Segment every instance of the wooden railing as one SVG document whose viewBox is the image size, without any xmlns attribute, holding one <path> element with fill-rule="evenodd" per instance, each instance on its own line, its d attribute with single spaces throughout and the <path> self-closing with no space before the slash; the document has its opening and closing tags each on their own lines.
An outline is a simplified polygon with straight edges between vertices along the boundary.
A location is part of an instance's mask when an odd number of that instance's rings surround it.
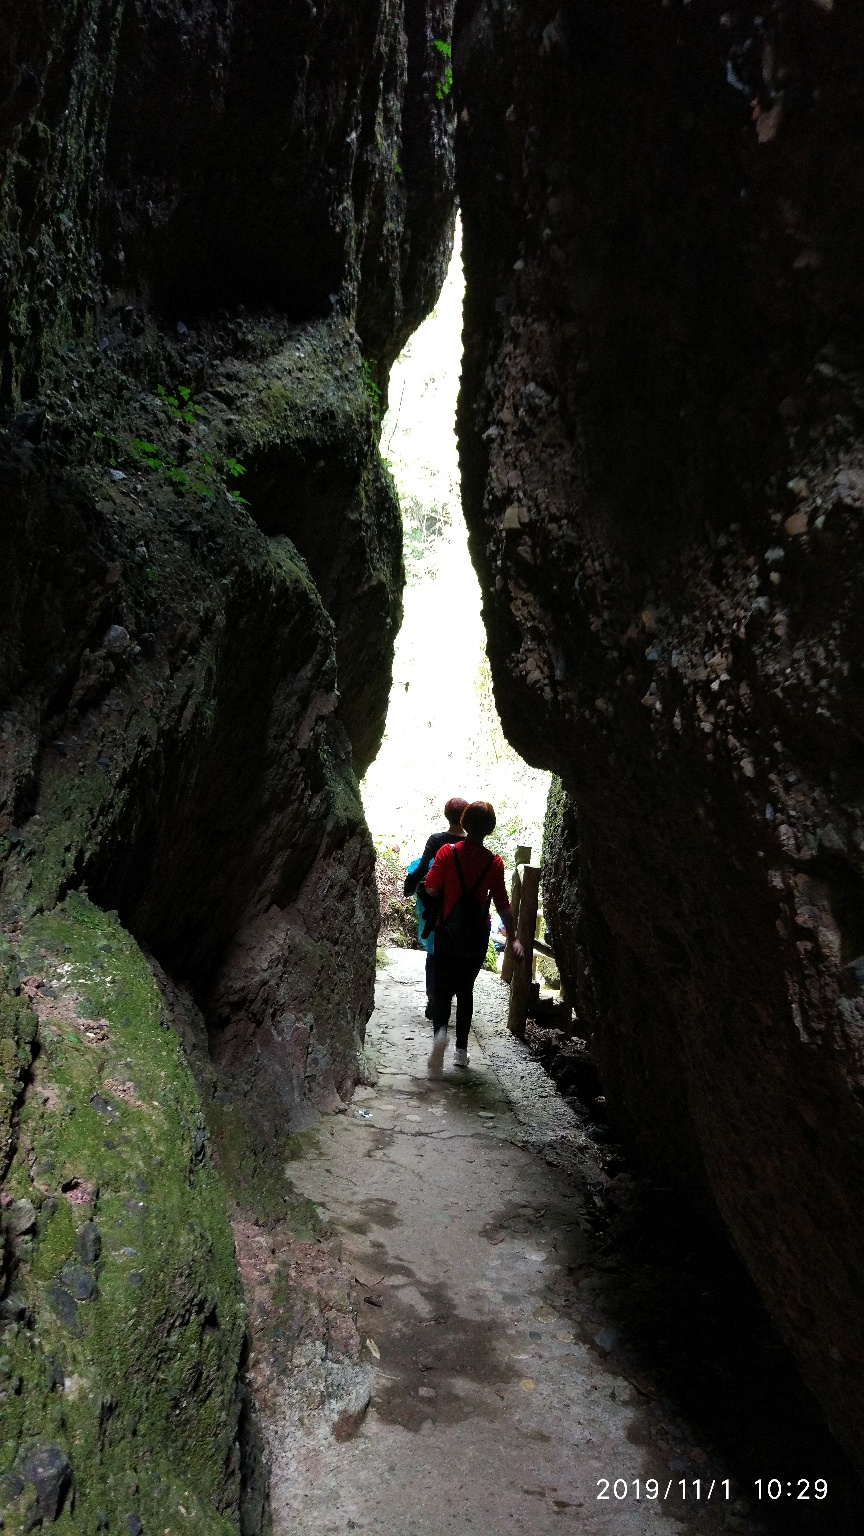
<svg viewBox="0 0 864 1536">
<path fill-rule="evenodd" d="M 531 848 L 521 847 L 516 848 L 514 873 L 511 884 L 511 899 L 517 936 L 525 952 L 521 961 L 515 960 L 509 938 L 502 958 L 501 979 L 510 986 L 510 1000 L 508 1018 L 509 1029 L 520 1038 L 524 1037 L 526 1025 L 532 1001 L 532 986 L 534 978 L 534 960 L 537 953 L 555 959 L 554 950 L 536 937 L 540 888 L 541 868 L 531 864 Z"/>
</svg>

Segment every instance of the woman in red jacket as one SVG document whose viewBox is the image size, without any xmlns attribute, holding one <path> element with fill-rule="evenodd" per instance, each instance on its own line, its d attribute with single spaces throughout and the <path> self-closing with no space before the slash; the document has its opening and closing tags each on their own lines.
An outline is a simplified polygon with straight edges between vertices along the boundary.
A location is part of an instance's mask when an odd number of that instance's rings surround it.
<svg viewBox="0 0 864 1536">
<path fill-rule="evenodd" d="M 452 999 L 456 996 L 456 1046 L 453 1063 L 461 1068 L 469 1065 L 467 1045 L 473 1011 L 473 985 L 486 957 L 490 933 L 489 900 L 494 900 L 517 959 L 522 959 L 523 948 L 515 936 L 515 925 L 505 885 L 503 860 L 484 848 L 484 838 L 492 833 L 497 821 L 491 804 L 478 800 L 469 805 L 461 818 L 466 837 L 462 843 L 441 847 L 424 882 L 426 891 L 434 896 L 443 891 L 443 905 L 435 932 L 436 977 L 433 1016 L 435 1035 L 428 1066 L 435 1072 L 441 1069 L 447 1045 Z"/>
</svg>

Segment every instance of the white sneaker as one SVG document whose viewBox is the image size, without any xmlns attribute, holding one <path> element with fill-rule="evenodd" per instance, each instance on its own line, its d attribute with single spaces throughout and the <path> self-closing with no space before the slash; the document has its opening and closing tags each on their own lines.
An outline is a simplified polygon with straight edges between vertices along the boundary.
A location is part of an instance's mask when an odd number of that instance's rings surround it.
<svg viewBox="0 0 864 1536">
<path fill-rule="evenodd" d="M 435 1031 L 432 1049 L 428 1061 L 428 1068 L 432 1071 L 441 1071 L 448 1042 L 448 1028 L 441 1028 Z"/>
<path fill-rule="evenodd" d="M 465 1068 L 469 1066 L 470 1059 L 468 1051 L 464 1048 L 456 1048 L 454 1052 L 454 1066 Z"/>
</svg>

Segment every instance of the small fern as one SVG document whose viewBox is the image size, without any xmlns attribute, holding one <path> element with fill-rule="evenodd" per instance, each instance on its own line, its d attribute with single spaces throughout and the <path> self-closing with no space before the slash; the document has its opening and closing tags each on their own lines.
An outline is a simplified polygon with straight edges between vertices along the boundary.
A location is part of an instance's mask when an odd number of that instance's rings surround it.
<svg viewBox="0 0 864 1536">
<path fill-rule="evenodd" d="M 435 93 L 438 100 L 443 100 L 449 95 L 453 88 L 452 44 L 442 39 L 434 39 L 434 47 L 444 61 L 443 73 L 437 82 L 435 88 Z"/>
</svg>

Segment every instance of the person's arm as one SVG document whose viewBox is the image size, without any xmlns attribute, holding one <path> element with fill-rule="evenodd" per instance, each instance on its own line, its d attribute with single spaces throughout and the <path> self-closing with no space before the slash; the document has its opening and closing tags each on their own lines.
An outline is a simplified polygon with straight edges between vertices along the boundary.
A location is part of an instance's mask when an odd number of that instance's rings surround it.
<svg viewBox="0 0 864 1536">
<path fill-rule="evenodd" d="M 513 956 L 518 960 L 522 960 L 525 954 L 524 947 L 516 936 L 516 931 L 512 908 L 508 907 L 507 911 L 500 913 L 505 927 Z"/>
<path fill-rule="evenodd" d="M 524 958 L 524 947 L 516 936 L 516 928 L 511 905 L 506 890 L 503 861 L 496 856 L 490 883 L 492 897 L 507 934 L 512 953 L 517 960 Z"/>
<path fill-rule="evenodd" d="M 452 845 L 444 844 L 437 853 L 425 878 L 424 885 L 427 892 L 434 895 L 444 888 L 447 861 L 452 857 Z"/>
<path fill-rule="evenodd" d="M 406 877 L 403 889 L 404 895 L 409 896 L 415 893 L 418 887 L 423 880 L 430 866 L 435 855 L 433 834 L 427 841 L 423 854 L 416 870 Z"/>
</svg>

